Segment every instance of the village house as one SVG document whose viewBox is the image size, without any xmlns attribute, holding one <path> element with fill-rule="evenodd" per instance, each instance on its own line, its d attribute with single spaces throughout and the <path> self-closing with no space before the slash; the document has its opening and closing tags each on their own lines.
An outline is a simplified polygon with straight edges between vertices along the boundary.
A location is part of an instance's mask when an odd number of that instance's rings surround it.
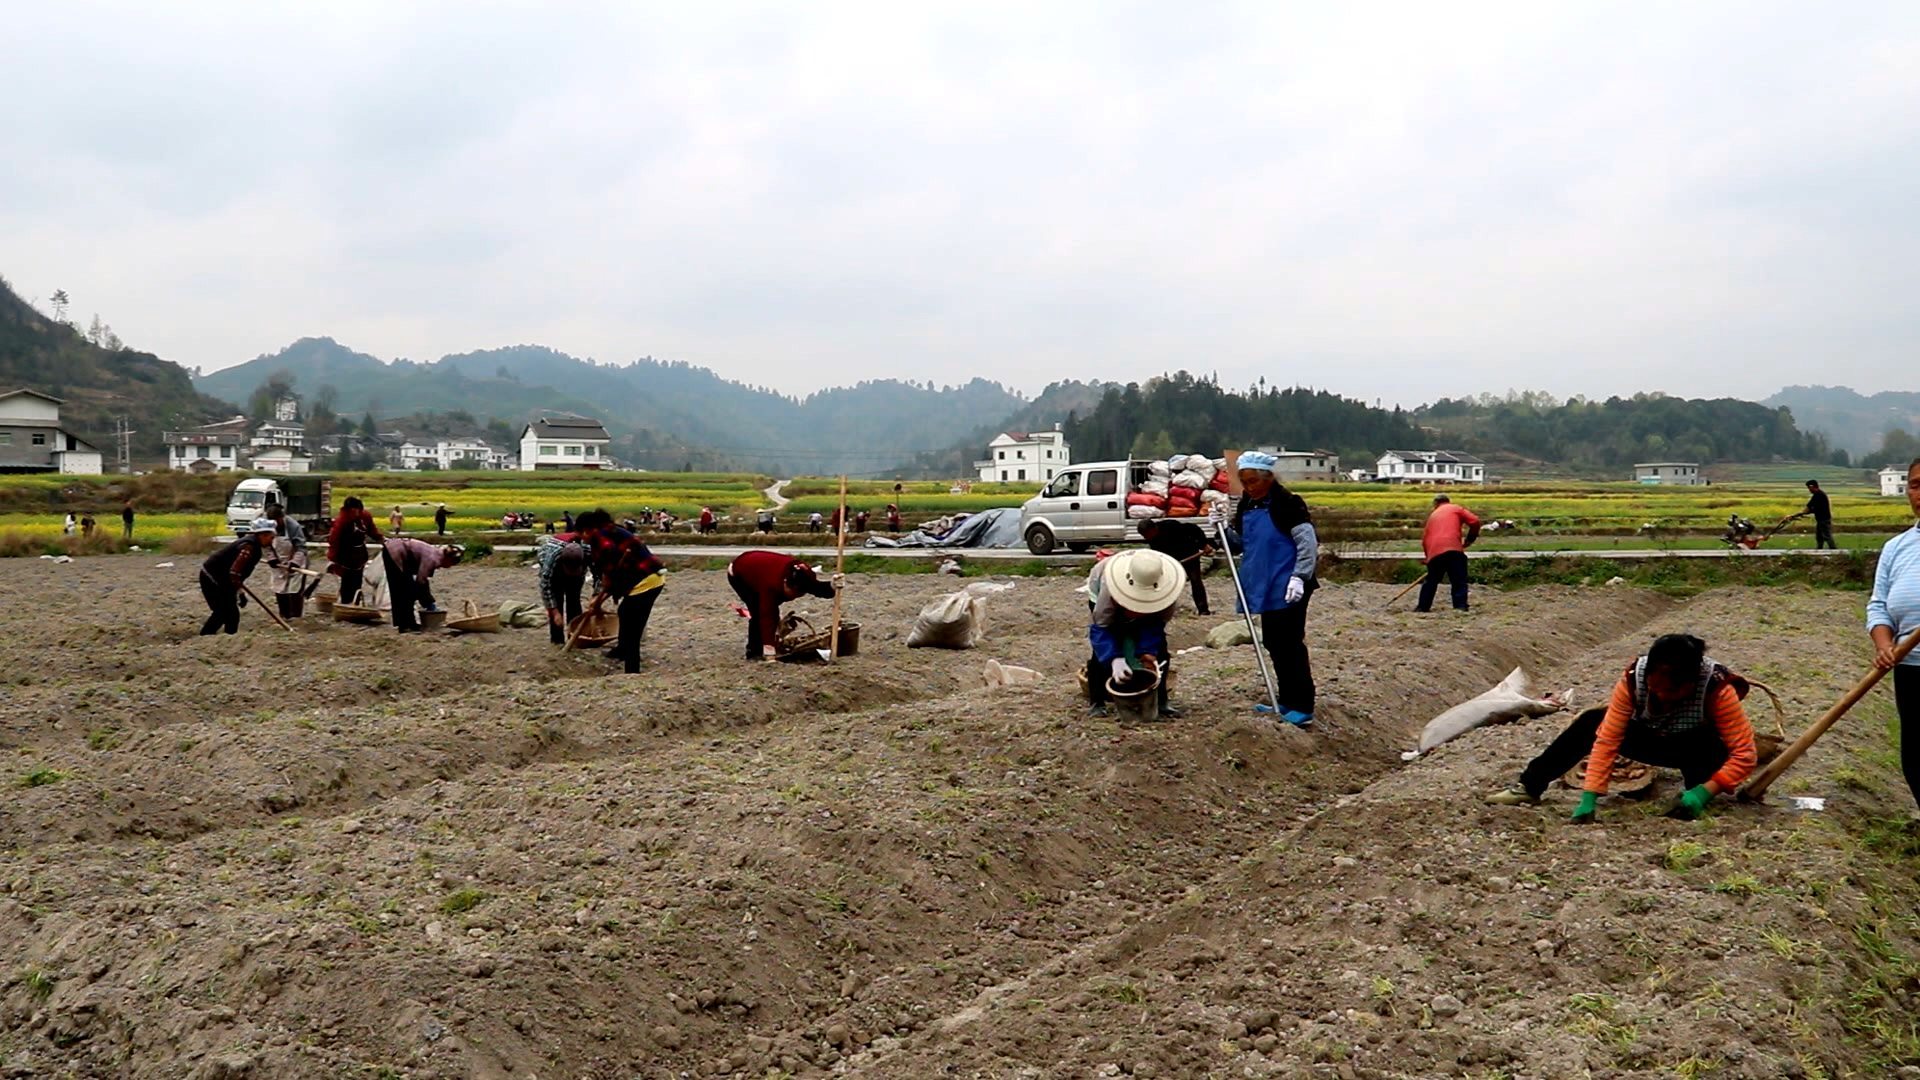
<svg viewBox="0 0 1920 1080">
<path fill-rule="evenodd" d="M 242 467 L 241 448 L 247 437 L 248 421 L 245 417 L 236 417 L 228 421 L 184 430 L 163 432 L 163 441 L 168 453 L 168 467 L 175 470 L 202 473 L 235 470 Z"/>
<path fill-rule="evenodd" d="M 1641 484 L 1665 486 L 1702 486 L 1705 482 L 1697 462 L 1654 462 L 1634 464 L 1634 480 Z"/>
<path fill-rule="evenodd" d="M 254 451 L 251 457 L 251 467 L 254 471 L 287 474 L 307 473 L 311 471 L 312 456 L 304 450 L 282 446 L 274 446 Z"/>
<path fill-rule="evenodd" d="M 1881 495 L 1895 497 L 1904 496 L 1906 492 L 1907 478 L 1907 470 L 1896 467 L 1889 467 L 1881 470 L 1878 474 Z"/>
<path fill-rule="evenodd" d="M 611 440 L 603 424 L 597 420 L 572 414 L 555 414 L 540 416 L 522 430 L 518 468 L 523 471 L 570 469 L 599 469 L 611 467 L 607 452 Z"/>
<path fill-rule="evenodd" d="M 0 395 L 0 473 L 58 473 L 97 475 L 103 472 L 101 453 L 98 449 L 62 427 L 59 410 L 64 400 L 30 389 L 17 389 Z"/>
<path fill-rule="evenodd" d="M 1021 482 L 1025 481 L 1050 482 L 1058 472 L 1070 464 L 1070 450 L 1060 425 L 1056 424 L 1054 430 L 1034 433 L 1018 432 L 1003 432 L 989 442 L 986 459 L 972 463 L 981 482 Z"/>
<path fill-rule="evenodd" d="M 1294 451 L 1268 446 L 1254 448 L 1277 458 L 1273 473 L 1282 483 L 1307 481 L 1322 482 L 1334 482 L 1343 478 L 1338 455 L 1322 450 Z"/>
<path fill-rule="evenodd" d="M 1376 462 L 1375 475 L 1378 480 L 1394 483 L 1483 484 L 1486 480 L 1486 465 L 1481 459 L 1463 452 L 1443 450 L 1388 450 Z"/>
</svg>

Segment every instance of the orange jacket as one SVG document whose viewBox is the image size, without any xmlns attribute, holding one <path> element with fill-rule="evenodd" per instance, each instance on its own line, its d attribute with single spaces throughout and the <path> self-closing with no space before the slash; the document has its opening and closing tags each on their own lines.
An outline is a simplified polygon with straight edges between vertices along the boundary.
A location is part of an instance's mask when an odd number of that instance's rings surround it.
<svg viewBox="0 0 1920 1080">
<path fill-rule="evenodd" d="M 1723 682 L 1706 703 L 1707 718 L 1716 726 L 1721 740 L 1729 750 L 1729 758 L 1711 778 L 1724 791 L 1730 791 L 1750 775 L 1758 761 L 1753 732 L 1735 688 Z M 1610 774 L 1633 717 L 1633 678 L 1631 670 L 1615 685 L 1606 714 L 1595 738 L 1586 773 L 1585 790 L 1599 794 L 1606 794 Z"/>
</svg>

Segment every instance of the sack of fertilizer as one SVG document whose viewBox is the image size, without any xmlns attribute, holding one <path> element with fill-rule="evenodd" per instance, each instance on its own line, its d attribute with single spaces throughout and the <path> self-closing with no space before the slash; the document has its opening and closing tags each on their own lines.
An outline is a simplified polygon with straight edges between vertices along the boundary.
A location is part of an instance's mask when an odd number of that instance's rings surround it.
<svg viewBox="0 0 1920 1080">
<path fill-rule="evenodd" d="M 1150 505 L 1134 504 L 1127 507 L 1126 514 L 1129 519 L 1136 520 L 1159 519 L 1168 516 L 1169 511 L 1167 507 L 1160 505 Z"/>
<path fill-rule="evenodd" d="M 1429 721 L 1421 735 L 1418 751 L 1401 755 L 1409 760 L 1460 735 L 1483 725 L 1546 715 L 1569 707 L 1572 689 L 1536 697 L 1530 694 L 1530 680 L 1522 668 L 1516 667 L 1503 681 L 1485 693 L 1447 710 Z"/>
<path fill-rule="evenodd" d="M 965 649 L 973 648 L 984 635 L 984 601 L 987 596 L 1013 588 L 1011 584 L 979 582 L 959 591 L 947 594 L 927 604 L 918 614 L 907 643 L 910 648 L 932 647 L 936 648 Z"/>
<path fill-rule="evenodd" d="M 1170 482 L 1165 478 L 1153 478 L 1140 483 L 1138 490 L 1142 493 L 1163 497 L 1168 495 L 1170 488 Z"/>
<path fill-rule="evenodd" d="M 1185 469 L 1188 459 L 1188 455 L 1175 455 L 1167 459 L 1167 464 L 1171 473 L 1177 473 Z"/>
<path fill-rule="evenodd" d="M 1200 500 L 1203 506 L 1209 508 L 1216 506 L 1225 506 L 1231 502 L 1231 498 L 1228 492 L 1209 489 L 1200 493 Z"/>
<path fill-rule="evenodd" d="M 1187 470 L 1174 475 L 1171 480 L 1171 486 L 1196 490 L 1207 488 L 1211 478 L 1195 471 Z"/>
<path fill-rule="evenodd" d="M 1167 461 L 1153 461 L 1148 466 L 1149 473 L 1153 478 L 1164 481 L 1173 474 Z"/>
</svg>

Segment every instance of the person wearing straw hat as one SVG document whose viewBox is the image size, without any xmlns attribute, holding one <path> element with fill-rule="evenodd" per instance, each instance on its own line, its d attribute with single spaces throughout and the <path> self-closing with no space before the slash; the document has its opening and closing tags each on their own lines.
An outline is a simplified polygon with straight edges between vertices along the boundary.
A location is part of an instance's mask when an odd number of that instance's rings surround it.
<svg viewBox="0 0 1920 1080">
<path fill-rule="evenodd" d="M 1111 716 L 1110 688 L 1125 689 L 1144 675 L 1159 677 L 1158 701 L 1160 716 L 1177 719 L 1184 714 L 1167 700 L 1171 665 L 1165 630 L 1177 600 L 1186 587 L 1186 575 L 1178 560 L 1151 549 L 1119 553 L 1098 562 L 1089 576 L 1087 586 L 1091 613 L 1088 634 L 1092 652 L 1085 669 L 1091 717 Z"/>
<path fill-rule="evenodd" d="M 252 520 L 247 532 L 206 559 L 200 569 L 199 584 L 211 612 L 200 631 L 201 637 L 223 632 L 230 635 L 237 632 L 241 608 L 246 602 L 244 592 L 245 581 L 262 560 L 266 545 L 271 543 L 277 531 L 273 522 L 265 517 Z"/>
<path fill-rule="evenodd" d="M 1303 637 L 1308 604 L 1317 585 L 1317 535 L 1304 500 L 1276 480 L 1276 456 L 1250 450 L 1239 455 L 1236 466 L 1242 494 L 1232 518 L 1228 541 L 1242 558 L 1238 571 L 1245 613 L 1259 613 L 1261 638 L 1273 662 L 1278 708 L 1283 719 L 1299 728 L 1313 722 L 1316 693 L 1309 653 Z"/>
</svg>

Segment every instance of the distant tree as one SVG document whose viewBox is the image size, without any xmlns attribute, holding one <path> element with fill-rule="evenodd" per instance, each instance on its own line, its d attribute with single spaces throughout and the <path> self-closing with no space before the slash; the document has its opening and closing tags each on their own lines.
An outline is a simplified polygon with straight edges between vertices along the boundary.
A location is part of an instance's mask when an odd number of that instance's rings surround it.
<svg viewBox="0 0 1920 1080">
<path fill-rule="evenodd" d="M 1156 460 L 1163 460 L 1177 453 L 1172 437 L 1164 428 L 1155 432 L 1150 436 L 1144 431 L 1135 439 L 1130 449 L 1130 456 L 1135 459 Z"/>
<path fill-rule="evenodd" d="M 288 371 L 279 371 L 271 375 L 253 391 L 248 400 L 247 415 L 257 421 L 266 421 L 274 418 L 277 403 L 293 394 L 297 378 Z"/>
<path fill-rule="evenodd" d="M 96 346 L 101 346 L 108 330 L 99 315 L 95 312 L 85 336 L 88 341 Z"/>
<path fill-rule="evenodd" d="M 1884 432 L 1879 450 L 1863 458 L 1860 463 L 1864 467 L 1874 469 L 1903 466 L 1920 455 L 1920 440 L 1902 428 L 1892 428 Z"/>
<path fill-rule="evenodd" d="M 365 413 L 357 428 L 357 433 L 364 437 L 372 438 L 378 434 L 376 422 L 373 413 L 370 411 Z"/>
<path fill-rule="evenodd" d="M 70 303 L 69 294 L 63 289 L 56 289 L 50 299 L 55 321 L 62 324 L 68 324 L 67 314 Z"/>
</svg>

